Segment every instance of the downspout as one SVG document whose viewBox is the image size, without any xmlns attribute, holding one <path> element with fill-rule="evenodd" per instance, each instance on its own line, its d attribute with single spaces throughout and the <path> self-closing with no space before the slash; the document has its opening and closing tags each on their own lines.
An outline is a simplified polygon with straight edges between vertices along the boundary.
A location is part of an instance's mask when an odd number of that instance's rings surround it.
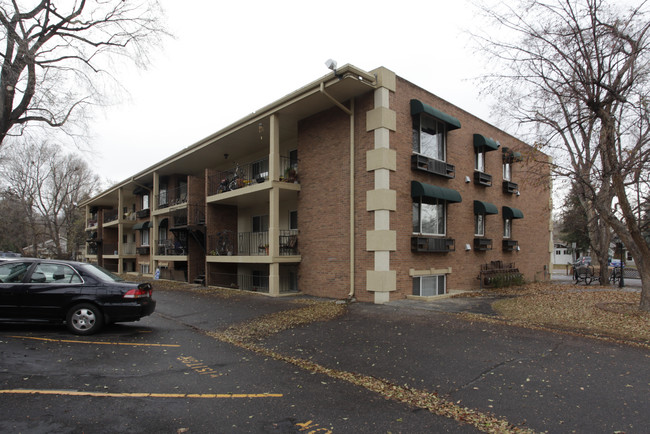
<svg viewBox="0 0 650 434">
<path fill-rule="evenodd" d="M 348 295 L 348 299 L 353 299 L 355 292 L 355 219 L 354 182 L 355 178 L 354 149 L 354 124 L 355 120 L 354 113 L 354 99 L 351 99 L 350 110 L 334 98 L 334 97 L 327 93 L 323 82 L 320 83 L 320 92 L 333 102 L 336 106 L 350 116 L 350 143 L 349 147 L 350 157 L 350 209 L 349 213 L 350 237 L 350 242 L 349 246 L 350 252 L 350 291 Z"/>
</svg>

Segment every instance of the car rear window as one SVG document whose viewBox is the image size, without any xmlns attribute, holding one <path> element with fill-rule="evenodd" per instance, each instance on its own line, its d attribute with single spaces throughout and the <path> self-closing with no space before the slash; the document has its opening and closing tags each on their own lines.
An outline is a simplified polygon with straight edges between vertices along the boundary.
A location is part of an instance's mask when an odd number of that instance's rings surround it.
<svg viewBox="0 0 650 434">
<path fill-rule="evenodd" d="M 124 280 L 107 270 L 99 266 L 92 264 L 83 264 L 78 267 L 81 272 L 90 276 L 99 281 L 104 282 L 119 282 Z"/>
</svg>

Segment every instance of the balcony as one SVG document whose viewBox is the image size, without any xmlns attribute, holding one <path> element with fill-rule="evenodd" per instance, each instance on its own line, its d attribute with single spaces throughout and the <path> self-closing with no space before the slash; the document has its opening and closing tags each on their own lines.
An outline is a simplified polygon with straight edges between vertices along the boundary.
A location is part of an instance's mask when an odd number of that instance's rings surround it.
<svg viewBox="0 0 650 434">
<path fill-rule="evenodd" d="M 187 255 L 188 250 L 187 245 L 182 243 L 178 241 L 168 240 L 164 240 L 158 244 L 157 255 L 164 256 L 183 256 Z"/>
<path fill-rule="evenodd" d="M 518 250 L 518 241 L 514 240 L 504 239 L 502 243 L 502 250 L 505 252 L 510 252 Z"/>
<path fill-rule="evenodd" d="M 158 205 L 158 209 L 162 209 L 168 207 L 186 204 L 188 199 L 187 186 L 184 186 L 166 190 L 162 190 L 156 197 Z"/>
<path fill-rule="evenodd" d="M 269 293 L 269 278 L 268 274 L 258 273 L 248 273 L 230 274 L 224 273 L 210 272 L 208 281 L 209 285 L 213 286 L 250 291 L 265 293 Z M 297 281 L 295 277 L 280 275 L 280 293 L 291 293 L 298 292 Z"/>
<path fill-rule="evenodd" d="M 208 255 L 213 256 L 269 256 L 269 232 L 245 232 L 235 233 L 231 231 L 225 231 L 215 235 L 208 236 Z M 279 252 L 280 256 L 293 256 L 298 255 L 298 233 L 294 230 L 286 230 L 280 231 L 279 240 Z"/>
<path fill-rule="evenodd" d="M 126 243 L 122 245 L 122 254 L 127 255 L 135 255 L 136 253 L 136 247 L 135 243 Z"/>
<path fill-rule="evenodd" d="M 474 250 L 477 251 L 485 251 L 492 250 L 492 239 L 480 238 L 474 238 Z"/>
<path fill-rule="evenodd" d="M 108 243 L 102 245 L 102 254 L 105 255 L 118 255 L 118 245 L 116 244 L 108 244 Z"/>
<path fill-rule="evenodd" d="M 138 219 L 150 217 L 150 209 L 148 208 L 146 209 L 140 210 L 136 212 L 136 216 Z"/>
<path fill-rule="evenodd" d="M 455 240 L 450 238 L 439 238 L 420 236 L 413 236 L 411 239 L 411 252 L 422 252 L 445 253 L 455 251 Z"/>
<path fill-rule="evenodd" d="M 150 247 L 148 246 L 142 246 L 136 248 L 136 254 L 139 255 L 149 255 L 150 251 Z"/>
<path fill-rule="evenodd" d="M 231 169 L 224 171 L 217 171 L 208 176 L 208 196 L 239 189 L 252 185 L 263 183 L 269 180 L 269 160 L 266 158 L 242 165 L 238 165 Z M 280 157 L 280 181 L 298 183 L 298 166 L 297 161 L 284 157 Z"/>
<path fill-rule="evenodd" d="M 492 176 L 488 174 L 479 171 L 475 171 L 474 174 L 474 184 L 478 185 L 487 186 L 487 187 L 492 186 Z"/>
<path fill-rule="evenodd" d="M 519 184 L 504 180 L 503 183 L 503 192 L 509 194 L 514 194 L 518 193 L 518 185 Z"/>
<path fill-rule="evenodd" d="M 92 219 L 87 221 L 87 227 L 89 228 L 93 228 L 98 226 L 98 222 L 97 219 Z"/>
<path fill-rule="evenodd" d="M 417 170 L 449 178 L 455 178 L 455 166 L 454 166 L 443 161 L 437 160 L 418 154 L 412 154 L 411 163 L 412 170 Z"/>
<path fill-rule="evenodd" d="M 118 218 L 119 214 L 117 209 L 112 209 L 114 210 L 108 210 L 104 212 L 103 221 L 105 223 L 109 223 L 118 220 Z"/>
</svg>

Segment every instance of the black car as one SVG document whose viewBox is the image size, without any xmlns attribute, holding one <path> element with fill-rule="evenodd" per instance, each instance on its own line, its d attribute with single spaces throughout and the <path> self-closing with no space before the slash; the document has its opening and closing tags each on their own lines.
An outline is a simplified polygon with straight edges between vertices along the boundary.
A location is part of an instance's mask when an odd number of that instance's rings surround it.
<svg viewBox="0 0 650 434">
<path fill-rule="evenodd" d="M 12 258 L 0 263 L 0 318 L 12 320 L 35 320 L 64 321 L 71 332 L 80 335 L 89 335 L 95 333 L 105 324 L 135 321 L 154 312 L 156 303 L 152 298 L 152 287 L 150 283 L 139 283 L 125 282 L 121 278 L 102 268 L 92 264 L 79 262 L 28 258 Z"/>
</svg>

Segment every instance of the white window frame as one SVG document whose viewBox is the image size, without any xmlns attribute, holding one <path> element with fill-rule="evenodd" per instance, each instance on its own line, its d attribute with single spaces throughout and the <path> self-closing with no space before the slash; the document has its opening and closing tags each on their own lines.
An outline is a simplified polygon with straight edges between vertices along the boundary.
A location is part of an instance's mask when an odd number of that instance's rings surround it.
<svg viewBox="0 0 650 434">
<path fill-rule="evenodd" d="M 447 124 L 431 116 L 420 114 L 419 116 L 415 116 L 413 120 L 413 152 L 435 160 L 446 162 L 447 152 L 446 153 L 447 143 Z M 436 137 L 437 142 L 436 145 L 435 156 L 422 147 L 423 137 Z M 426 129 L 432 129 L 436 132 L 432 133 L 427 132 L 423 132 L 423 123 Z"/>
<path fill-rule="evenodd" d="M 503 180 L 507 181 L 511 181 L 512 179 L 512 168 L 511 163 L 507 162 L 503 162 Z"/>
<path fill-rule="evenodd" d="M 418 296 L 435 296 L 444 295 L 447 293 L 446 286 L 446 274 L 436 274 L 438 275 L 415 276 L 413 279 L 413 295 Z M 427 282 L 428 283 L 432 284 L 430 288 L 426 287 Z"/>
<path fill-rule="evenodd" d="M 292 210 L 290 211 L 289 212 L 289 230 L 298 230 L 297 210 Z M 293 222 L 293 217 L 295 214 L 295 228 L 294 225 L 292 224 Z"/>
<path fill-rule="evenodd" d="M 475 236 L 481 236 L 479 237 L 485 236 L 485 214 L 480 213 L 476 213 L 475 216 L 474 223 L 475 221 L 474 228 Z"/>
<path fill-rule="evenodd" d="M 475 153 L 475 171 L 481 172 L 485 173 L 485 158 L 486 152 L 482 149 L 476 148 Z"/>
<path fill-rule="evenodd" d="M 512 219 L 504 219 L 504 225 L 503 238 L 507 239 L 511 238 L 512 234 Z"/>
<path fill-rule="evenodd" d="M 144 210 L 149 209 L 150 205 L 149 202 L 149 196 L 150 195 L 146 194 L 142 196 L 142 210 Z"/>
<path fill-rule="evenodd" d="M 415 215 L 417 212 L 417 229 L 415 226 L 415 221 L 413 221 L 413 233 L 416 234 L 440 236 L 446 236 L 447 210 L 447 205 L 445 200 L 435 199 L 436 203 L 435 204 L 423 203 L 421 199 L 413 202 L 413 220 L 415 220 Z M 427 232 L 423 230 L 422 212 L 424 207 L 435 207 L 435 209 L 441 208 L 442 225 L 443 227 L 441 232 Z"/>
<path fill-rule="evenodd" d="M 145 230 L 141 230 L 141 246 L 145 247 L 150 245 L 150 238 L 149 229 L 143 229 Z"/>
</svg>

